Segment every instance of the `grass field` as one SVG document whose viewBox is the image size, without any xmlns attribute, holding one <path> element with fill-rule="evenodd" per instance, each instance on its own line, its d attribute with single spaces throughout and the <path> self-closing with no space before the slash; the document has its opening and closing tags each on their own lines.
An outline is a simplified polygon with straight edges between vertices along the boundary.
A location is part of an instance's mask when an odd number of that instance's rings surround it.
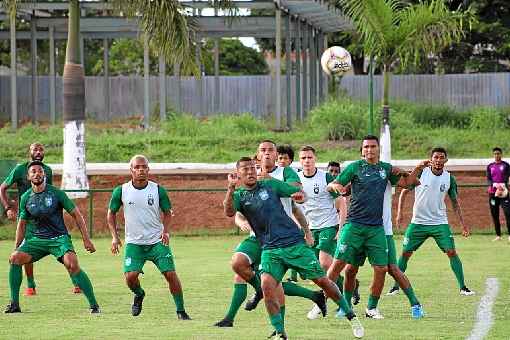
<svg viewBox="0 0 510 340">
<path fill-rule="evenodd" d="M 20 297 L 23 313 L 14 315 L 0 314 L 0 339 L 146 339 L 264 339 L 271 331 L 263 306 L 252 312 L 240 310 L 233 329 L 217 329 L 211 325 L 222 318 L 230 301 L 232 274 L 228 265 L 232 250 L 242 237 L 177 237 L 171 241 L 177 267 L 184 289 L 186 309 L 194 321 L 186 322 L 176 320 L 173 302 L 157 269 L 151 264 L 146 265 L 142 285 L 147 293 L 142 314 L 136 318 L 130 316 L 131 293 L 125 285 L 121 271 L 121 258 L 109 254 L 109 239 L 96 239 L 96 254 L 86 254 L 80 241 L 75 237 L 75 243 L 83 269 L 89 274 L 102 309 L 102 315 L 94 316 L 89 315 L 85 298 L 71 293 L 71 283 L 63 267 L 49 256 L 35 265 L 38 295 L 34 297 Z M 386 319 L 378 321 L 361 318 L 366 330 L 366 339 L 463 339 L 470 334 L 476 319 L 476 309 L 485 290 L 485 279 L 496 276 L 501 287 L 494 308 L 495 322 L 487 339 L 509 339 L 510 276 L 508 272 L 509 242 L 491 243 L 491 236 L 477 235 L 467 239 L 457 236 L 456 243 L 464 266 L 467 285 L 478 293 L 473 297 L 460 296 L 447 259 L 430 239 L 409 263 L 408 274 L 427 314 L 423 320 L 411 320 L 408 303 L 404 296 L 382 297 L 379 307 Z M 348 322 L 333 318 L 333 311 L 326 319 L 310 321 L 305 318 L 311 306 L 309 301 L 292 297 L 287 299 L 286 327 L 290 339 L 329 339 L 352 338 Z M 4 269 L 0 274 L 0 302 L 8 303 L 8 267 L 6 261 L 12 248 L 12 241 L 0 241 L 0 257 L 4 259 Z M 366 304 L 370 269 L 366 266 L 360 270 L 362 301 L 356 308 L 360 315 Z M 401 246 L 402 236 L 396 236 L 397 248 Z M 385 292 L 391 283 L 387 279 Z M 329 304 L 331 312 L 335 305 Z M 314 287 L 304 282 L 305 287 Z"/>
</svg>

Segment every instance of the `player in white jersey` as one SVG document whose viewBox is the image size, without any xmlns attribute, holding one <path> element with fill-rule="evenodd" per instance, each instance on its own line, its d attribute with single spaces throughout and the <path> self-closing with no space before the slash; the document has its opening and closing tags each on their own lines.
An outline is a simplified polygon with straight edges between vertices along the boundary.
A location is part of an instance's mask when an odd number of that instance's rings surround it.
<svg viewBox="0 0 510 340">
<path fill-rule="evenodd" d="M 442 148 L 433 148 L 430 157 L 431 166 L 424 169 L 419 176 L 420 185 L 415 187 L 415 201 L 413 207 L 413 216 L 404 236 L 403 249 L 402 255 L 398 262 L 398 266 L 402 272 L 405 272 L 410 257 L 429 237 L 433 237 L 438 246 L 449 258 L 451 268 L 455 275 L 461 294 L 467 296 L 476 294 L 465 286 L 464 277 L 462 264 L 455 247 L 453 235 L 448 221 L 445 201 L 447 194 L 451 201 L 453 208 L 457 215 L 462 227 L 462 235 L 467 238 L 470 233 L 469 228 L 465 225 L 457 192 L 457 185 L 454 176 L 443 168 L 448 159 L 446 150 Z M 403 190 L 399 199 L 397 218 L 397 224 L 400 224 L 402 217 L 401 213 L 405 198 L 409 190 Z M 390 292 L 398 290 L 398 286 L 396 283 Z"/>
<path fill-rule="evenodd" d="M 130 162 L 131 181 L 115 188 L 110 202 L 107 219 L 112 238 L 111 253 L 119 254 L 119 248 L 122 244 L 117 231 L 117 213 L 123 206 L 125 226 L 125 239 L 124 272 L 127 285 L 135 295 L 132 307 L 132 315 L 137 316 L 141 313 L 143 300 L 146 292 L 141 288 L 138 277 L 142 270 L 145 262 L 150 261 L 154 263 L 168 282 L 170 292 L 174 299 L 178 320 L 191 320 L 184 308 L 184 301 L 181 283 L 176 273 L 172 253 L 169 246 L 169 226 L 172 214 L 171 209 L 171 204 L 165 189 L 154 182 L 148 180 L 149 166 L 147 158 L 142 155 L 135 155 Z M 163 221 L 161 221 L 160 210 L 163 214 Z"/>
</svg>

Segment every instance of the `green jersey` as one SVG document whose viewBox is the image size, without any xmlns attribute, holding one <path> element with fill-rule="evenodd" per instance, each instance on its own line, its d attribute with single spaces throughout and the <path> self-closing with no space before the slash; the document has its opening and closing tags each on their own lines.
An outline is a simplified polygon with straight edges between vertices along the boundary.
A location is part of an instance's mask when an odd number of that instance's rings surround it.
<svg viewBox="0 0 510 340">
<path fill-rule="evenodd" d="M 280 198 L 285 197 L 289 197 L 301 189 L 275 179 L 266 179 L 268 180 L 257 181 L 256 187 L 250 190 L 244 188 L 240 188 L 235 191 L 233 197 L 235 210 L 240 212 L 246 217 L 252 228 L 263 249 L 282 248 L 291 246 L 304 241 L 302 232 L 293 220 L 287 215 L 281 202 Z"/>
<path fill-rule="evenodd" d="M 358 225 L 379 226 L 383 226 L 383 210 L 384 194 L 388 181 L 392 184 L 396 184 L 400 177 L 391 174 L 392 165 L 381 161 L 375 164 L 370 164 L 364 160 L 359 160 L 348 165 L 342 173 L 337 176 L 336 181 L 345 186 L 349 183 L 352 185 L 351 190 L 352 193 L 350 205 L 348 212 L 347 221 Z"/>
<path fill-rule="evenodd" d="M 28 171 L 28 164 L 31 162 L 24 162 L 26 163 L 19 164 L 11 171 L 4 181 L 7 187 L 11 187 L 13 184 L 17 184 L 18 194 L 18 201 L 24 193 L 31 188 L 31 184 L 27 177 Z M 52 184 L 52 171 L 50 167 L 46 165 L 42 165 L 44 170 L 46 178 L 46 184 Z"/>
<path fill-rule="evenodd" d="M 70 213 L 75 209 L 75 205 L 62 190 L 60 190 L 51 185 L 46 185 L 45 189 L 41 192 L 37 193 L 30 189 L 21 196 L 20 205 L 20 218 L 26 221 L 34 226 L 33 234 L 39 238 L 48 239 L 57 237 L 68 234 L 64 221 L 63 214 L 64 209 Z"/>
</svg>

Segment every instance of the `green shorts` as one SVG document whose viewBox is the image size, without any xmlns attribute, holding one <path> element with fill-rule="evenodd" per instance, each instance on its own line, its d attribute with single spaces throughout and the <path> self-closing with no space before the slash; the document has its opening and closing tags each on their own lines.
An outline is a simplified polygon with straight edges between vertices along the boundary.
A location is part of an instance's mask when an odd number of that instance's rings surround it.
<svg viewBox="0 0 510 340">
<path fill-rule="evenodd" d="M 410 223 L 405 233 L 403 243 L 403 252 L 412 252 L 417 250 L 425 241 L 428 237 L 433 237 L 439 248 L 444 252 L 455 249 L 453 234 L 448 224 L 432 225 L 423 225 Z"/>
<path fill-rule="evenodd" d="M 245 239 L 236 247 L 235 252 L 241 253 L 247 257 L 251 265 L 254 269 L 258 269 L 259 265 L 260 265 L 262 249 L 260 244 L 258 240 L 257 240 L 255 236 L 250 236 Z"/>
<path fill-rule="evenodd" d="M 172 253 L 169 247 L 164 245 L 160 242 L 152 245 L 139 245 L 128 243 L 125 245 L 124 264 L 124 273 L 129 272 L 141 272 L 146 261 L 150 261 L 154 263 L 161 273 L 172 271 L 175 271 L 175 267 Z"/>
<path fill-rule="evenodd" d="M 28 254 L 32 256 L 32 262 L 35 262 L 46 256 L 51 254 L 58 259 L 60 259 L 68 252 L 75 252 L 71 239 L 69 235 L 61 235 L 61 236 L 49 239 L 45 239 L 34 236 L 30 238 L 25 238 L 21 244 L 17 249 L 17 251 L 23 252 Z"/>
<path fill-rule="evenodd" d="M 346 223 L 342 228 L 335 253 L 335 258 L 358 267 L 363 265 L 367 256 L 371 265 L 384 266 L 388 266 L 388 249 L 383 226 L 366 226 L 350 223 Z"/>
<path fill-rule="evenodd" d="M 304 280 L 308 279 L 313 280 L 325 276 L 325 274 L 319 263 L 319 262 L 314 253 L 314 251 L 303 243 L 299 243 L 299 244 L 283 248 L 265 249 L 262 251 L 261 260 L 261 273 L 265 273 L 271 275 L 276 281 L 280 282 L 289 268 L 297 271 Z"/>
<path fill-rule="evenodd" d="M 393 235 L 386 235 L 387 244 L 388 248 L 388 265 L 397 265 L 396 250 L 395 242 L 393 238 Z"/>
<path fill-rule="evenodd" d="M 336 247 L 336 240 L 335 238 L 338 231 L 338 225 L 334 226 L 320 229 L 311 229 L 312 234 L 314 239 L 314 245 L 313 247 L 316 251 L 316 255 L 318 255 L 318 252 L 321 251 L 325 252 L 332 256 L 334 255 Z"/>
</svg>

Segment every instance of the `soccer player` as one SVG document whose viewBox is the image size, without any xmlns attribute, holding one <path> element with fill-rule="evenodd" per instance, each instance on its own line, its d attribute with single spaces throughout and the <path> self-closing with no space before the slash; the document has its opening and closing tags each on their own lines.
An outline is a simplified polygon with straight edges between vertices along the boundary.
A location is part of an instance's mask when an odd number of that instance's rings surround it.
<svg viewBox="0 0 510 340">
<path fill-rule="evenodd" d="M 445 202 L 446 194 L 450 198 L 454 210 L 459 218 L 462 228 L 462 235 L 467 238 L 470 233 L 469 228 L 465 225 L 458 196 L 455 177 L 443 168 L 448 160 L 445 148 L 433 148 L 430 154 L 430 166 L 423 169 L 419 175 L 420 184 L 414 188 L 415 196 L 412 219 L 404 235 L 403 248 L 402 254 L 398 261 L 398 266 L 403 273 L 406 269 L 408 261 L 414 252 L 430 237 L 434 238 L 437 245 L 449 258 L 451 268 L 455 275 L 461 294 L 467 296 L 476 294 L 465 286 L 462 264 L 455 247 L 453 235 L 447 219 L 447 210 Z M 401 224 L 403 203 L 409 190 L 405 189 L 400 193 L 397 215 L 397 224 Z M 398 289 L 396 283 L 392 290 Z"/>
<path fill-rule="evenodd" d="M 339 163 L 335 161 L 330 161 L 327 166 L 327 172 L 334 178 L 336 178 L 340 173 L 341 172 L 341 168 L 340 163 Z"/>
<path fill-rule="evenodd" d="M 172 217 L 171 204 L 165 189 L 153 181 L 149 181 L 149 161 L 144 155 L 134 155 L 130 161 L 131 181 L 116 187 L 112 193 L 107 216 L 108 225 L 112 236 L 111 252 L 117 255 L 122 244 L 117 231 L 117 213 L 123 206 L 125 229 L 124 273 L 127 285 L 134 294 L 134 300 L 132 306 L 132 315 L 137 316 L 141 313 L 145 292 L 141 287 L 138 277 L 146 261 L 153 262 L 168 282 L 170 292 L 175 303 L 178 320 L 191 320 L 184 307 L 184 302 L 181 284 L 176 272 L 172 253 L 169 246 L 169 225 Z M 164 216 L 161 222 L 160 210 Z"/>
<path fill-rule="evenodd" d="M 28 164 L 32 161 L 43 161 L 45 154 L 44 146 L 40 143 L 32 143 L 29 147 L 29 151 L 30 161 L 19 164 L 14 168 L 11 171 L 0 187 L 0 199 L 9 220 L 16 221 L 16 209 L 10 204 L 7 192 L 8 189 L 15 184 L 18 191 L 18 215 L 21 210 L 19 206 L 21 196 L 28 190 L 31 188 L 31 184 L 27 177 L 28 171 Z M 28 263 L 24 265 L 25 272 L 27 279 L 27 287 L 24 293 L 25 296 L 29 296 L 36 295 L 36 285 L 33 270 L 33 263 Z M 43 167 L 45 174 L 45 180 L 47 184 L 52 184 L 52 171 L 50 167 L 44 164 Z M 34 236 L 34 226 L 28 223 L 25 228 L 25 233 L 24 237 L 28 239 Z M 73 293 L 80 293 L 80 289 L 77 284 L 73 281 L 74 287 Z"/>
<path fill-rule="evenodd" d="M 496 234 L 495 242 L 501 240 L 501 226 L 499 216 L 499 207 L 501 206 L 506 219 L 508 234 L 509 234 L 508 239 L 510 242 L 510 203 L 507 196 L 504 198 L 496 196 L 496 190 L 498 186 L 505 186 L 508 190 L 508 182 L 510 175 L 510 164 L 502 160 L 502 149 L 498 147 L 493 148 L 494 161 L 487 166 L 487 170 L 486 172 L 488 185 L 489 203 L 490 210 L 494 225 Z"/>
<path fill-rule="evenodd" d="M 277 162 L 278 166 L 283 167 L 283 168 L 291 166 L 294 160 L 294 156 L 295 154 L 293 149 L 292 146 L 288 145 L 279 145 L 276 150 L 278 155 Z"/>
<path fill-rule="evenodd" d="M 227 313 L 223 319 L 214 324 L 214 326 L 221 327 L 233 327 L 233 321 L 240 307 L 247 296 L 247 288 L 246 283 L 248 283 L 255 289 L 255 293 L 246 303 L 245 310 L 251 311 L 255 309 L 262 298 L 263 294 L 261 289 L 259 268 L 262 249 L 260 243 L 256 238 L 250 224 L 242 214 L 237 212 L 235 216 L 235 224 L 243 231 L 250 232 L 250 236 L 244 240 L 238 245 L 232 258 L 232 268 L 235 274 L 234 279 L 234 290 L 229 308 Z M 258 173 L 260 178 L 275 178 L 295 186 L 301 186 L 299 177 L 292 168 L 277 166 L 275 164 L 277 158 L 276 147 L 275 143 L 270 140 L 264 140 L 259 144 L 257 153 L 254 158 L 255 163 L 259 165 Z M 291 282 L 283 282 L 282 287 L 285 295 L 302 297 L 313 301 L 319 308 L 325 317 L 327 310 L 325 298 L 322 292 L 315 292 L 300 286 Z M 290 217 L 295 212 L 301 225 L 307 228 L 307 221 L 300 211 L 295 211 L 294 207 L 287 197 L 280 199 L 286 208 L 285 211 Z"/>
<path fill-rule="evenodd" d="M 240 211 L 248 220 L 262 246 L 261 265 L 264 299 L 271 323 L 275 329 L 274 339 L 287 339 L 284 328 L 284 318 L 285 312 L 284 297 L 280 282 L 288 268 L 294 268 L 306 279 L 311 279 L 324 290 L 325 294 L 347 311 L 347 317 L 350 321 L 355 337 L 360 338 L 364 335 L 364 329 L 334 283 L 326 277 L 312 250 L 304 244 L 303 232 L 285 211 L 280 198 L 287 197 L 302 201 L 305 197 L 299 188 L 274 179 L 257 180 L 255 165 L 251 158 L 243 157 L 236 164 L 237 173 L 228 174 L 228 187 L 224 203 L 225 214 L 230 217 L 235 215 L 236 211 Z M 235 190 L 239 180 L 240 188 Z"/>
<path fill-rule="evenodd" d="M 84 219 L 79 210 L 64 192 L 46 183 L 45 179 L 44 164 L 36 160 L 28 164 L 27 169 L 31 187 L 23 194 L 19 205 L 20 209 L 19 219 L 16 232 L 15 249 L 9 259 L 10 265 L 9 280 L 11 300 L 4 313 L 16 313 L 21 312 L 19 304 L 19 292 L 22 280 L 22 273 L 21 266 L 27 263 L 35 262 L 50 254 L 54 256 L 63 263 L 73 279 L 81 289 L 89 302 L 91 313 L 101 313 L 94 294 L 92 285 L 87 275 L 79 266 L 78 259 L 63 219 L 63 213 L 64 209 L 73 217 L 81 233 L 85 249 L 91 253 L 95 252 L 95 247 L 89 238 Z M 32 238 L 24 238 L 26 225 L 30 223 L 34 226 Z"/>
<path fill-rule="evenodd" d="M 335 253 L 335 259 L 329 270 L 333 272 L 339 271 L 336 267 L 343 266 L 344 261 L 350 265 L 346 268 L 344 292 L 346 299 L 349 304 L 355 287 L 355 279 L 359 266 L 363 265 L 366 255 L 373 268 L 374 275 L 365 315 L 370 318 L 382 319 L 382 315 L 378 312 L 377 306 L 383 287 L 388 264 L 388 249 L 383 224 L 383 211 L 384 195 L 388 182 L 405 187 L 415 182 L 418 171 L 426 166 L 427 162 L 422 162 L 410 175 L 405 177 L 395 174 L 391 164 L 379 161 L 379 141 L 377 137 L 370 135 L 363 137 L 362 146 L 362 154 L 364 158 L 352 163 L 332 182 L 328 184 L 328 191 L 341 193 L 345 191 L 345 186 L 351 182 L 352 196 L 347 218 L 347 222 L 342 228 Z"/>
</svg>

